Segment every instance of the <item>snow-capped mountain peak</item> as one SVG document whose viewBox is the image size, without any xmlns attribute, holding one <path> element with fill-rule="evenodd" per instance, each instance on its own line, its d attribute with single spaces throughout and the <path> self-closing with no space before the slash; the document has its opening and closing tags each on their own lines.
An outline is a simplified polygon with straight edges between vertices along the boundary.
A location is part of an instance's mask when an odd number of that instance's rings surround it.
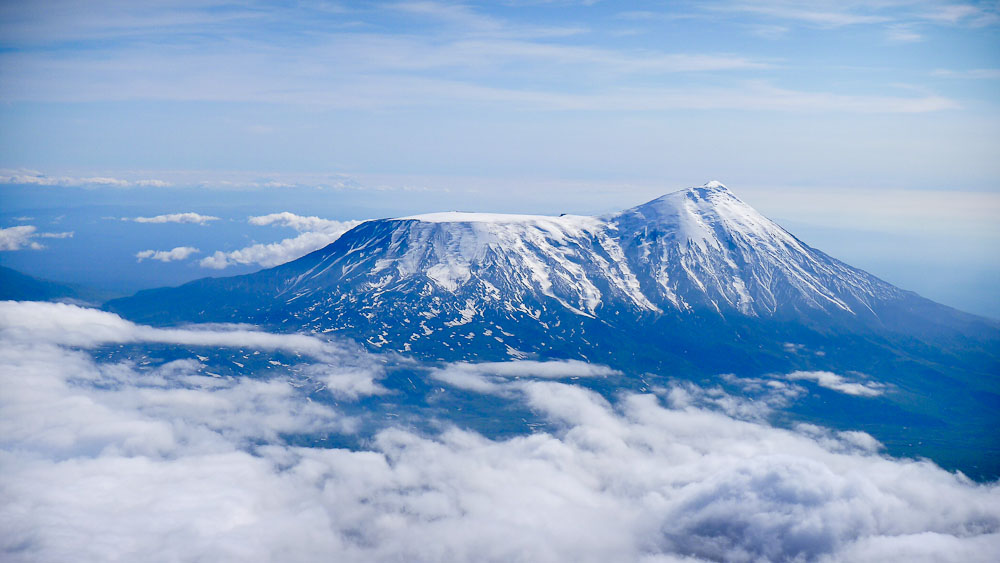
<svg viewBox="0 0 1000 563">
<path fill-rule="evenodd" d="M 896 289 L 874 277 L 849 267 L 806 245 L 743 201 L 720 182 L 714 181 L 704 185 L 674 192 L 623 212 L 615 217 L 627 254 L 633 255 L 640 278 L 650 280 L 649 287 L 676 308 L 686 310 L 706 306 L 720 313 L 731 308 L 748 315 L 774 316 L 784 306 L 828 311 L 837 310 L 855 315 L 857 308 L 871 310 L 867 304 L 878 295 L 887 295 Z"/>
</svg>

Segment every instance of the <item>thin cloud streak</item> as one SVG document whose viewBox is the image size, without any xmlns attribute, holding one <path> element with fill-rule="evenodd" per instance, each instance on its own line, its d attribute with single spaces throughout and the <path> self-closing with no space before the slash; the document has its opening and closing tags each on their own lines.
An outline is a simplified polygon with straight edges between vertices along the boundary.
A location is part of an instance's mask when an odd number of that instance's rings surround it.
<svg viewBox="0 0 1000 563">
<path fill-rule="evenodd" d="M 154 179 L 144 179 L 128 180 L 114 177 L 102 176 L 79 177 L 67 176 L 49 176 L 33 170 L 22 170 L 0 169 L 0 184 L 13 184 L 47 186 L 115 187 L 119 188 L 142 187 L 166 187 L 172 185 L 167 182 Z"/>
</svg>

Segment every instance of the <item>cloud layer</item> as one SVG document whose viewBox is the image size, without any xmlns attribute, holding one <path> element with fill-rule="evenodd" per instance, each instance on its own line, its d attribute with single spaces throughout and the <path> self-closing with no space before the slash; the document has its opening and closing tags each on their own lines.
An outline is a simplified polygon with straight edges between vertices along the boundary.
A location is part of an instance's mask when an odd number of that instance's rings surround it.
<svg viewBox="0 0 1000 563">
<path fill-rule="evenodd" d="M 0 517 L 5 529 L 0 545 L 5 560 L 140 560 L 294 561 L 328 559 L 343 561 L 713 561 L 801 560 L 806 561 L 989 561 L 1000 547 L 1000 485 L 977 485 L 926 462 L 889 459 L 877 454 L 878 444 L 864 433 L 835 433 L 812 426 L 785 431 L 695 406 L 696 386 L 655 395 L 625 395 L 612 403 L 588 390 L 545 377 L 602 374 L 606 367 L 524 363 L 446 366 L 439 370 L 487 375 L 514 400 L 551 421 L 556 429 L 497 441 L 451 426 L 429 436 L 392 424 L 379 432 L 366 448 L 354 450 L 295 446 L 282 436 L 354 432 L 354 420 L 301 392 L 305 380 L 266 376 L 213 377 L 206 358 L 195 357 L 148 365 L 101 359 L 82 350 L 111 343 L 140 342 L 295 351 L 310 356 L 319 372 L 366 364 L 375 383 L 379 361 L 325 341 L 303 335 L 270 335 L 241 328 L 157 329 L 131 324 L 110 314 L 65 305 L 0 303 L 0 334 L 5 352 L 0 359 L 0 467 L 5 477 L 0 490 Z M 339 395 L 340 402 L 368 394 Z"/>
</svg>

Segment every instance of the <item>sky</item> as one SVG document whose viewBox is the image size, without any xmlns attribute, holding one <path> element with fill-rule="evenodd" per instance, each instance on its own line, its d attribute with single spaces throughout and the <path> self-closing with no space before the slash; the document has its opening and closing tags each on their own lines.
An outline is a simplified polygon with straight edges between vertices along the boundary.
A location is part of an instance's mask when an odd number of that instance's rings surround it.
<svg viewBox="0 0 1000 563">
<path fill-rule="evenodd" d="M 425 2 L 5 2 L 0 5 L 0 207 L 0 263 L 37 275 L 125 292 L 212 275 L 241 273 L 314 245 L 357 220 L 443 210 L 600 214 L 629 207 L 670 191 L 717 180 L 811 245 L 900 286 L 965 310 L 1000 317 L 1000 13 L 997 2 L 880 1 L 868 2 L 611 2 L 589 1 Z M 134 220 L 186 213 L 217 218 L 199 222 Z M 256 218 L 286 213 L 327 222 Z"/>
</svg>

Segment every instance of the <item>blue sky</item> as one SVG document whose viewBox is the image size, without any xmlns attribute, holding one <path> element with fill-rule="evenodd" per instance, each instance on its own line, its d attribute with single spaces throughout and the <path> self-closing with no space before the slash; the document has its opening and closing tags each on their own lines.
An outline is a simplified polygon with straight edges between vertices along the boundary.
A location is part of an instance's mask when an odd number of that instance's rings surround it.
<svg viewBox="0 0 1000 563">
<path fill-rule="evenodd" d="M 962 308 L 1000 316 L 1000 220 L 1000 6 L 995 2 L 763 2 L 401 2 L 397 3 L 7 2 L 0 6 L 0 228 L 31 224 L 38 233 L 70 232 L 47 220 L 76 221 L 72 236 L 0 253 L 0 262 L 34 273 L 100 283 L 100 274 L 74 276 L 87 242 L 119 260 L 116 275 L 131 289 L 212 274 L 191 260 L 160 264 L 134 260 L 136 251 L 196 245 L 205 254 L 294 237 L 291 227 L 250 225 L 246 217 L 288 211 L 340 221 L 444 209 L 598 213 L 630 206 L 665 192 L 717 178 L 811 244 L 900 285 Z M 221 218 L 213 224 L 165 226 L 153 241 L 153 226 L 102 219 L 201 211 Z"/>
</svg>

